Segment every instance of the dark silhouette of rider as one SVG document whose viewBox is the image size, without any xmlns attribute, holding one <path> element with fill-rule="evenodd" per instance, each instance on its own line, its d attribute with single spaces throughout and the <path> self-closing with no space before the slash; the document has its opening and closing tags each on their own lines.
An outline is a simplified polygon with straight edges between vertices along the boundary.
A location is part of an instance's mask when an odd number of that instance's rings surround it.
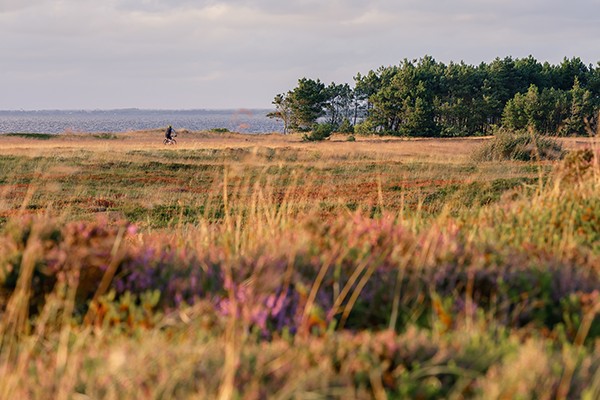
<svg viewBox="0 0 600 400">
<path fill-rule="evenodd" d="M 173 129 L 171 125 L 169 125 L 166 130 L 165 135 L 166 139 L 170 141 L 174 139 L 173 138 L 172 135 L 174 130 Z"/>
</svg>

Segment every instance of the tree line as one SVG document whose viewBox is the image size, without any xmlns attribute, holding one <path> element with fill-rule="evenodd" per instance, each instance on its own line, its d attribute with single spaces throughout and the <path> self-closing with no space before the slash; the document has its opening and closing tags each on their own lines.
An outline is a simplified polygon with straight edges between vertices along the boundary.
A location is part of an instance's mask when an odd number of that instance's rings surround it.
<svg viewBox="0 0 600 400">
<path fill-rule="evenodd" d="M 318 79 L 300 78 L 296 87 L 285 93 L 276 95 L 273 101 L 276 110 L 267 114 L 284 122 L 284 132 L 313 130 L 316 125 L 326 124 L 334 130 L 348 132 L 437 137 L 466 136 L 490 134 L 497 127 L 504 127 L 515 131 L 533 129 L 538 133 L 563 135 L 584 134 L 591 129 L 595 131 L 600 113 L 600 61 L 596 66 L 584 64 L 580 58 L 564 58 L 560 64 L 541 63 L 531 56 L 524 58 L 497 58 L 491 62 L 477 65 L 451 62 L 446 65 L 429 56 L 415 60 L 404 59 L 399 65 L 382 67 L 354 77 L 353 87 L 347 83 L 326 85 Z"/>
</svg>

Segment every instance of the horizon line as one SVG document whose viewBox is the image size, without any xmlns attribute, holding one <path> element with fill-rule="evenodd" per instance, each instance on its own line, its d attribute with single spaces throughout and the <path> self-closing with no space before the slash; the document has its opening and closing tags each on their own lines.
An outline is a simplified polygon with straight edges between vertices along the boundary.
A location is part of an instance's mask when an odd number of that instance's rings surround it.
<svg viewBox="0 0 600 400">
<path fill-rule="evenodd" d="M 274 107 L 242 107 L 220 108 L 149 108 L 127 107 L 121 108 L 50 108 L 28 109 L 20 108 L 22 109 L 0 109 L 0 112 L 89 112 L 100 111 L 104 112 L 109 111 L 233 111 L 256 110 L 270 110 Z"/>
</svg>

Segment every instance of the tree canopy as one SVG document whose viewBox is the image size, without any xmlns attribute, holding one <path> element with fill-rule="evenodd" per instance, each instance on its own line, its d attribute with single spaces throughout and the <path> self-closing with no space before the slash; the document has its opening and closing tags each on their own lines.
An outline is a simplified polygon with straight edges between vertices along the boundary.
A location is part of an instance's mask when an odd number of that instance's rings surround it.
<svg viewBox="0 0 600 400">
<path fill-rule="evenodd" d="M 273 101 L 277 111 L 268 115 L 284 120 L 284 130 L 310 130 L 317 122 L 327 123 L 337 128 L 344 124 L 354 125 L 358 130 L 384 134 L 434 137 L 480 135 L 490 133 L 495 125 L 514 130 L 534 129 L 538 133 L 564 135 L 584 133 L 597 127 L 600 109 L 600 61 L 596 66 L 584 64 L 579 58 L 566 58 L 558 65 L 540 62 L 531 56 L 519 59 L 510 57 L 498 58 L 489 63 L 470 65 L 463 62 L 444 64 L 428 55 L 416 60 L 405 59 L 396 66 L 382 66 L 365 74 L 357 73 L 352 86 L 348 83 L 324 85 L 319 79 L 300 78 L 296 87 L 284 94 L 278 94 Z"/>
</svg>

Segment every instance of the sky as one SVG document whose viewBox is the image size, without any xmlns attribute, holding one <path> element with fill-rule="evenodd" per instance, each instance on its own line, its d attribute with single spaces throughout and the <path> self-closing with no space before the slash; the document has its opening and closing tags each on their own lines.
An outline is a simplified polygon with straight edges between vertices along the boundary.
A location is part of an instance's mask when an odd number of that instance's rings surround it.
<svg viewBox="0 0 600 400">
<path fill-rule="evenodd" d="M 452 61 L 476 64 L 510 56 L 517 58 L 533 55 L 538 60 L 558 64 L 566 57 L 579 57 L 587 64 L 596 64 L 600 59 L 600 0 L 234 0 L 0 0 L 0 110 L 143 108 L 148 109 L 209 109 L 270 108 L 274 95 L 291 90 L 302 76 L 327 83 L 352 83 L 353 76 L 382 66 L 395 65 L 405 58 L 414 59 L 427 55 L 446 63 Z"/>
</svg>

